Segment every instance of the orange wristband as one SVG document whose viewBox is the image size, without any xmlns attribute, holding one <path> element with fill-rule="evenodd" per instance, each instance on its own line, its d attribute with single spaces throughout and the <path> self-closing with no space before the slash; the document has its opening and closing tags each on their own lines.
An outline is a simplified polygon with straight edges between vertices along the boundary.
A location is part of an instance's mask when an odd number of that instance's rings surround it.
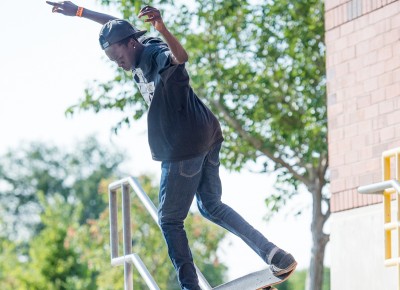
<svg viewBox="0 0 400 290">
<path fill-rule="evenodd" d="M 81 7 L 78 7 L 76 14 L 76 16 L 82 17 L 83 9 L 85 8 Z"/>
</svg>

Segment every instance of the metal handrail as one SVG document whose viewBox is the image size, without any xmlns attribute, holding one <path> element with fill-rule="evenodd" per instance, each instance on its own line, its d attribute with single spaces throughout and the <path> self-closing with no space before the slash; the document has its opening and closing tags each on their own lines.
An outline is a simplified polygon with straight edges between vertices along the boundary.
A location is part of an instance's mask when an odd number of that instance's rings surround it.
<svg viewBox="0 0 400 290">
<path fill-rule="evenodd" d="M 400 192 L 400 182 L 395 179 L 391 179 L 393 180 L 389 180 L 372 184 L 363 186 L 361 186 L 357 189 L 359 193 L 366 194 L 382 194 L 384 190 L 388 189 L 393 188 L 398 192 Z"/>
<path fill-rule="evenodd" d="M 140 258 L 135 254 L 131 254 L 131 234 L 130 205 L 129 186 L 132 188 L 140 200 L 152 217 L 154 221 L 159 227 L 158 220 L 157 210 L 153 203 L 135 178 L 131 177 L 126 177 L 109 185 L 110 215 L 110 241 L 111 261 L 112 265 L 117 265 L 124 264 L 125 290 L 133 290 L 130 259 L 132 260 L 135 266 L 146 282 L 151 281 L 147 284 L 151 289 L 155 289 L 153 283 L 156 285 L 143 262 L 135 262 L 135 259 Z M 118 233 L 117 210 L 116 191 L 122 187 L 123 232 L 124 238 L 124 253 L 125 257 L 131 257 L 128 259 L 122 257 L 118 257 Z M 199 280 L 199 285 L 202 290 L 212 290 L 212 288 L 197 266 L 195 265 L 196 270 Z"/>
</svg>

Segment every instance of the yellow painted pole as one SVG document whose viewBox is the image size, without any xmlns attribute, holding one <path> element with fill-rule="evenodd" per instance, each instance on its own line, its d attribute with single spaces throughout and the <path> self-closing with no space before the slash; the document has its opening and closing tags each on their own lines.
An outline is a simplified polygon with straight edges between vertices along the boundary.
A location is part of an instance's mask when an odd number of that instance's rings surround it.
<svg viewBox="0 0 400 290">
<path fill-rule="evenodd" d="M 391 222 L 391 192 L 387 190 L 385 190 L 383 195 L 384 211 L 384 231 L 385 253 L 385 260 L 388 260 L 392 258 L 392 240 L 391 229 L 385 229 L 386 225 Z M 391 169 L 390 156 L 391 158 L 391 151 L 389 154 L 385 152 L 383 155 L 383 181 L 388 180 L 390 179 Z"/>
</svg>

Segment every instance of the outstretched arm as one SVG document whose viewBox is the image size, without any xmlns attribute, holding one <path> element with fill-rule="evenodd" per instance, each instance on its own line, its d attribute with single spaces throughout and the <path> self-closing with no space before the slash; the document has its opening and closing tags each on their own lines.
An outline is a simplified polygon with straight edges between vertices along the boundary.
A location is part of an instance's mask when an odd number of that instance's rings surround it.
<svg viewBox="0 0 400 290">
<path fill-rule="evenodd" d="M 53 7 L 52 10 L 53 13 L 59 13 L 68 16 L 77 16 L 78 9 L 79 7 L 70 1 L 55 2 L 47 1 L 45 2 Z M 84 8 L 82 12 L 81 17 L 94 21 L 101 24 L 104 24 L 111 20 L 116 19 L 118 19 L 116 17 L 102 13 L 101 13 Z"/>
<path fill-rule="evenodd" d="M 178 64 L 182 64 L 188 60 L 188 55 L 186 51 L 180 43 L 170 31 L 166 27 L 163 21 L 159 10 L 150 6 L 146 6 L 140 10 L 138 17 L 140 18 L 144 16 L 149 16 L 144 22 L 149 22 L 153 25 L 155 29 L 161 33 L 168 45 L 172 53 L 172 59 L 173 63 Z"/>
</svg>

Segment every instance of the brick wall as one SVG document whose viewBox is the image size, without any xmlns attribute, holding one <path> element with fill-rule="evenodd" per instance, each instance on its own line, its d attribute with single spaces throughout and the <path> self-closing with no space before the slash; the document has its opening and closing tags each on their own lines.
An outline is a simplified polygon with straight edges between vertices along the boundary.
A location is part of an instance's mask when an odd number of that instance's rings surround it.
<svg viewBox="0 0 400 290">
<path fill-rule="evenodd" d="M 327 60 L 327 82 L 329 146 L 332 196 L 331 201 L 332 211 L 335 212 L 376 203 L 381 201 L 380 196 L 362 195 L 357 193 L 357 187 L 382 180 L 381 153 L 386 150 L 400 147 L 400 0 L 325 0 L 325 17 Z"/>
</svg>

